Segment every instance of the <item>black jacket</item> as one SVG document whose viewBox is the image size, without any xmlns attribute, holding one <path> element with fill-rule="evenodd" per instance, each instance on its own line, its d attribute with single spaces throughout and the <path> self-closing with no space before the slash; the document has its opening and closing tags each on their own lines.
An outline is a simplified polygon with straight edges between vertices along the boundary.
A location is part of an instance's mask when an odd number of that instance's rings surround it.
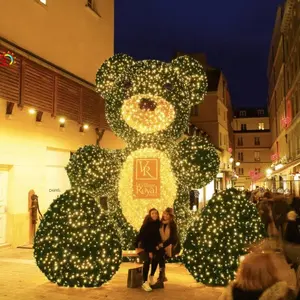
<svg viewBox="0 0 300 300">
<path fill-rule="evenodd" d="M 160 226 L 160 221 L 158 220 L 156 221 L 150 221 L 141 227 L 139 234 L 137 236 L 135 246 L 137 248 L 141 248 L 145 250 L 147 252 L 153 252 L 156 250 L 156 246 L 158 246 L 161 242 L 161 238 L 159 230 Z"/>
<path fill-rule="evenodd" d="M 175 222 L 171 222 L 170 225 L 170 236 L 163 244 L 163 246 L 164 248 L 170 245 L 170 244 L 174 245 L 178 243 L 179 241 L 178 235 L 177 226 Z M 165 225 L 163 223 L 161 226 L 164 231 L 164 229 Z"/>
<path fill-rule="evenodd" d="M 297 219 L 294 221 L 288 221 L 285 233 L 285 240 L 291 243 L 298 244 L 300 244 L 300 219 L 298 216 Z"/>
</svg>

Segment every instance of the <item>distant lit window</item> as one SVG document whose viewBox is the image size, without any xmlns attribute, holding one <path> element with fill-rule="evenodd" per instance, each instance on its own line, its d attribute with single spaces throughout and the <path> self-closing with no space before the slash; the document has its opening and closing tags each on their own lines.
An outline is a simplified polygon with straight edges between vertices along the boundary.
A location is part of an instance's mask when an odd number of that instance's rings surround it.
<svg viewBox="0 0 300 300">
<path fill-rule="evenodd" d="M 247 131 L 247 124 L 241 124 L 241 131 Z"/>
<path fill-rule="evenodd" d="M 260 137 L 254 137 L 254 145 L 260 145 Z"/>
<path fill-rule="evenodd" d="M 264 130 L 264 123 L 258 123 L 258 129 L 260 130 Z"/>
<path fill-rule="evenodd" d="M 260 152 L 256 152 L 255 150 L 254 155 L 254 160 L 256 161 L 260 161 Z"/>
<path fill-rule="evenodd" d="M 45 5 L 47 4 L 47 0 L 39 0 L 39 2 Z"/>
<path fill-rule="evenodd" d="M 240 111 L 239 114 L 240 117 L 246 117 L 246 111 Z"/>
</svg>

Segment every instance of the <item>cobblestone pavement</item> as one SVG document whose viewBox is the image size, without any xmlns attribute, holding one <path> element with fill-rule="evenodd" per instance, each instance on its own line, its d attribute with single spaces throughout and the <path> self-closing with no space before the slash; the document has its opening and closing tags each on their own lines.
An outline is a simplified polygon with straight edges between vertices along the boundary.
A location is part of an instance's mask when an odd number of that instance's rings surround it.
<svg viewBox="0 0 300 300">
<path fill-rule="evenodd" d="M 222 288 L 215 288 L 207 287 L 195 282 L 183 266 L 176 264 L 167 264 L 167 275 L 169 280 L 165 285 L 165 289 L 161 290 L 157 290 L 147 293 L 140 289 L 128 289 L 126 286 L 128 268 L 133 267 L 135 264 L 127 263 L 123 263 L 120 269 L 110 282 L 99 288 L 63 288 L 49 282 L 36 266 L 33 259 L 32 250 L 24 249 L 0 249 L 0 300 L 4 299 L 19 300 L 55 300 L 88 300 L 95 299 L 99 300 L 103 299 L 116 300 L 139 300 L 143 299 L 160 300 L 166 299 L 171 300 L 183 300 L 187 299 L 208 300 L 216 300 L 222 292 Z"/>
</svg>

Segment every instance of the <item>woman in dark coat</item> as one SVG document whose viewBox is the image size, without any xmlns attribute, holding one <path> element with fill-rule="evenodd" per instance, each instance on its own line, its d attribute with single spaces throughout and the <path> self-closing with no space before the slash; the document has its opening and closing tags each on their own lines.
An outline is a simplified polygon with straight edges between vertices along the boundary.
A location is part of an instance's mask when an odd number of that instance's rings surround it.
<svg viewBox="0 0 300 300">
<path fill-rule="evenodd" d="M 163 282 L 167 281 L 165 274 L 165 261 L 166 257 L 172 258 L 180 252 L 180 243 L 178 235 L 177 226 L 174 220 L 173 208 L 166 208 L 163 214 L 161 221 L 160 229 L 159 230 L 162 242 L 156 247 L 157 251 L 156 253 L 153 267 L 156 269 L 158 264 L 160 269 L 158 280 L 152 288 L 163 288 Z M 155 264 L 156 261 L 156 266 Z"/>
<path fill-rule="evenodd" d="M 160 224 L 158 211 L 153 207 L 149 212 L 145 219 L 143 224 L 137 237 L 135 246 L 139 254 L 139 249 L 142 250 L 144 262 L 143 263 L 143 283 L 142 288 L 148 292 L 152 290 L 149 284 L 154 284 L 153 278 L 155 273 L 154 260 L 153 261 L 154 252 L 156 252 L 156 246 L 161 243 L 161 238 L 159 230 L 160 228 Z M 148 283 L 148 275 L 151 261 L 152 262 L 150 278 Z"/>
</svg>

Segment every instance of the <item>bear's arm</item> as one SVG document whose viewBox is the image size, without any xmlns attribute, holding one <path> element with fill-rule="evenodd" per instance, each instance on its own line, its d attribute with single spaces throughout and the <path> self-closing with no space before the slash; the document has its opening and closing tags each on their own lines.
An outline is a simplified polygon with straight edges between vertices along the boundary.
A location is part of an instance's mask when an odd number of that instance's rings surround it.
<svg viewBox="0 0 300 300">
<path fill-rule="evenodd" d="M 175 158 L 172 160 L 173 168 L 175 171 L 180 185 L 190 189 L 194 188 L 198 189 L 203 187 L 213 180 L 216 176 L 219 171 L 219 167 L 220 163 L 219 157 L 215 147 L 205 138 L 200 136 L 193 136 L 189 137 L 177 144 L 175 151 Z"/>
<path fill-rule="evenodd" d="M 71 157 L 66 169 L 72 188 L 78 188 L 83 189 L 88 193 L 95 197 L 108 196 L 114 192 L 119 173 L 123 155 L 123 150 L 108 150 L 92 145 L 88 145 L 77 150 Z"/>
</svg>

